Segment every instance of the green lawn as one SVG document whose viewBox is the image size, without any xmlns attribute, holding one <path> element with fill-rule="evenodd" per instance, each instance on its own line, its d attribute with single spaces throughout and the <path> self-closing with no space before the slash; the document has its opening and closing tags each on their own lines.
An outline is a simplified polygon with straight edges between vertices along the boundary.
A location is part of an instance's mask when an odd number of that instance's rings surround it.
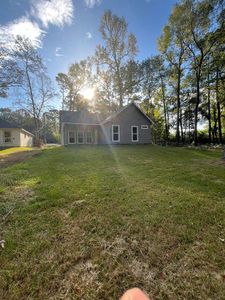
<svg viewBox="0 0 225 300">
<path fill-rule="evenodd" d="M 150 146 L 125 146 L 110 148 L 102 146 L 96 147 L 79 147 L 46 149 L 38 156 L 0 171 L 0 205 L 1 223 L 0 240 L 5 239 L 5 248 L 0 250 L 0 299 L 78 299 L 88 300 L 119 299 L 123 291 L 130 287 L 137 286 L 143 289 L 154 299 L 224 299 L 225 290 L 225 164 L 220 160 L 222 152 L 216 151 Z"/>
</svg>

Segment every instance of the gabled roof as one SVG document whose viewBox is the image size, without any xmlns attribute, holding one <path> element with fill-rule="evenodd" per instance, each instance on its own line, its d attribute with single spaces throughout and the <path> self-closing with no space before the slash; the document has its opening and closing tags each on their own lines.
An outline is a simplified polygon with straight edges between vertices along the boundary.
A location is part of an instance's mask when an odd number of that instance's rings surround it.
<svg viewBox="0 0 225 300">
<path fill-rule="evenodd" d="M 1 119 L 0 120 L 0 128 L 20 128 L 22 127 L 15 124 L 9 123 L 8 121 Z"/>
<path fill-rule="evenodd" d="M 107 118 L 101 123 L 104 124 L 108 122 L 119 115 L 119 114 L 125 110 L 129 107 L 133 105 L 148 119 L 152 124 L 153 122 L 143 111 L 136 103 L 132 102 L 128 104 L 124 107 L 123 107 L 119 110 Z"/>
<path fill-rule="evenodd" d="M 79 124 L 94 125 L 99 125 L 104 124 L 111 120 L 117 116 L 129 107 L 133 105 L 152 123 L 154 122 L 141 110 L 141 109 L 138 105 L 133 102 L 130 103 L 124 107 L 123 107 L 113 114 L 108 117 L 104 120 L 101 120 L 101 119 L 100 115 L 95 113 L 91 113 L 86 110 L 80 111 L 60 111 L 60 122 L 63 123 Z"/>
<path fill-rule="evenodd" d="M 77 124 L 82 124 L 97 125 L 101 123 L 100 116 L 97 114 L 91 113 L 86 110 L 82 110 L 84 111 L 60 111 L 60 120 L 61 122 Z"/>
<path fill-rule="evenodd" d="M 7 121 L 0 118 L 0 128 L 7 129 L 21 129 L 21 131 L 22 131 L 33 136 L 35 136 L 32 133 L 24 129 L 20 126 L 14 123 L 11 123 Z"/>
</svg>

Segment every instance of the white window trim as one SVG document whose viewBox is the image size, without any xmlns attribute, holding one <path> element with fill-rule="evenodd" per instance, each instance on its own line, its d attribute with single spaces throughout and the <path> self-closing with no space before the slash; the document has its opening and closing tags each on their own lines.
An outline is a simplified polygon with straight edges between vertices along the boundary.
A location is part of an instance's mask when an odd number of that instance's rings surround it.
<svg viewBox="0 0 225 300">
<path fill-rule="evenodd" d="M 5 130 L 3 133 L 3 140 L 5 144 L 8 144 L 13 143 L 12 131 L 10 130 Z M 6 132 L 11 134 L 7 137 L 5 137 L 5 133 L 6 133 Z M 9 139 L 8 140 L 8 141 L 5 140 Z"/>
<path fill-rule="evenodd" d="M 84 131 L 79 131 L 78 129 L 77 134 L 77 144 L 84 144 Z M 82 133 L 83 137 L 83 142 L 81 143 L 79 142 L 78 133 Z"/>
<path fill-rule="evenodd" d="M 141 129 L 144 130 L 150 129 L 149 128 L 149 126 L 147 125 L 141 125 Z"/>
<path fill-rule="evenodd" d="M 76 132 L 72 130 L 68 131 L 68 144 L 76 144 Z M 75 139 L 74 143 L 71 143 L 70 140 L 70 133 L 73 132 L 74 134 L 74 141 Z"/>
<path fill-rule="evenodd" d="M 85 137 L 86 141 L 85 139 L 86 143 L 86 144 L 92 144 L 93 139 L 92 135 L 92 131 L 86 131 Z M 91 136 L 91 142 L 89 143 L 87 141 L 87 133 L 90 132 Z"/>
<path fill-rule="evenodd" d="M 139 142 L 139 127 L 137 126 L 131 126 L 131 132 L 132 142 Z M 133 132 L 133 128 L 137 128 L 137 140 L 133 140 L 133 134 L 134 136 Z"/>
<path fill-rule="evenodd" d="M 112 125 L 112 142 L 120 142 L 120 125 Z M 114 134 L 113 129 L 114 127 L 118 127 L 118 140 L 114 140 Z"/>
</svg>

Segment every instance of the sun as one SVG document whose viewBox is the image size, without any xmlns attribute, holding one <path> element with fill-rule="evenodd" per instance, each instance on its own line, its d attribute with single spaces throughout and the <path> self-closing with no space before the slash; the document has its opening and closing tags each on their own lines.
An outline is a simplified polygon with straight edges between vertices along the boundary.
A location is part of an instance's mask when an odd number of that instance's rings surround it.
<svg viewBox="0 0 225 300">
<path fill-rule="evenodd" d="M 81 95 L 85 97 L 86 99 L 91 100 L 94 98 L 94 88 L 84 88 L 83 90 L 82 88 Z"/>
</svg>

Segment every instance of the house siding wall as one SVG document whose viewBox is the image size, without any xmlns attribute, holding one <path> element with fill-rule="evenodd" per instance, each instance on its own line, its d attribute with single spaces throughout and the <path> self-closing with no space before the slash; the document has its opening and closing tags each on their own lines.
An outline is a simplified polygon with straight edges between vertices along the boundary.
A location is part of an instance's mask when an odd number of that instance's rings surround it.
<svg viewBox="0 0 225 300">
<path fill-rule="evenodd" d="M 116 116 L 104 124 L 102 125 L 84 125 L 72 124 L 61 122 L 61 145 L 69 145 L 68 136 L 69 131 L 77 132 L 79 129 L 85 132 L 89 129 L 92 133 L 92 144 L 148 144 L 152 143 L 151 130 L 151 123 L 135 105 L 130 105 L 122 111 Z M 112 142 L 112 125 L 120 125 L 120 142 Z M 134 142 L 132 141 L 131 126 L 138 126 L 138 141 Z M 141 125 L 148 125 L 148 129 L 141 129 Z"/>
<path fill-rule="evenodd" d="M 1 128 L 0 131 L 0 147 L 20 147 L 18 146 L 25 147 L 32 147 L 33 145 L 33 136 L 27 133 L 25 133 L 19 129 L 14 129 L 8 128 L 10 129 L 5 129 Z M 4 140 L 4 132 L 7 131 L 11 132 L 12 143 L 5 143 Z"/>
<path fill-rule="evenodd" d="M 20 146 L 20 130 L 18 129 L 7 129 L 1 128 L 0 131 L 0 146 L 3 147 L 16 147 Z M 4 140 L 4 132 L 7 131 L 11 132 L 11 134 L 12 142 L 10 143 L 5 143 Z"/>
<path fill-rule="evenodd" d="M 133 105 L 130 106 L 104 125 L 101 135 L 100 143 L 105 144 L 148 144 L 152 143 L 150 121 Z M 120 142 L 112 142 L 112 125 L 120 125 Z M 138 134 L 139 138 L 137 142 L 132 142 L 131 126 L 138 126 Z M 141 125 L 148 125 L 148 129 L 141 129 Z"/>
<path fill-rule="evenodd" d="M 32 147 L 33 145 L 33 136 L 29 135 L 28 133 L 20 132 L 20 146 L 25 147 Z"/>
</svg>

